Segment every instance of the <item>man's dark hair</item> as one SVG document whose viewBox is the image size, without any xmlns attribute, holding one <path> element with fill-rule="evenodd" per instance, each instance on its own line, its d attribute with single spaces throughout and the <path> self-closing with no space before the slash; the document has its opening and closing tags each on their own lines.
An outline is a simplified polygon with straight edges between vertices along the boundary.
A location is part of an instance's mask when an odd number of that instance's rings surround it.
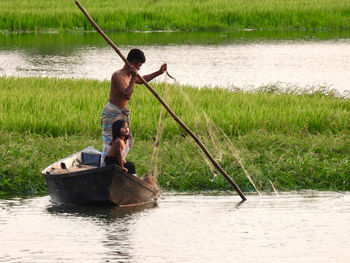
<svg viewBox="0 0 350 263">
<path fill-rule="evenodd" d="M 128 52 L 127 60 L 130 62 L 138 62 L 145 63 L 146 59 L 144 53 L 139 49 L 131 49 L 129 53 Z"/>
</svg>

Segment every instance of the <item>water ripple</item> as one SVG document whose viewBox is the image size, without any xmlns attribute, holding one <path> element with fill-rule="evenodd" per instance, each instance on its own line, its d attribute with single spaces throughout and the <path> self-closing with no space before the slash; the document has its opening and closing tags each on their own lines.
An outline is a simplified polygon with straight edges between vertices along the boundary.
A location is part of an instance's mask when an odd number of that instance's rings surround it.
<svg viewBox="0 0 350 263">
<path fill-rule="evenodd" d="M 248 195 L 248 201 L 241 204 L 236 195 L 199 195 L 167 194 L 155 205 L 127 211 L 112 207 L 90 207 L 56 206 L 51 204 L 47 196 L 23 199 L 0 200 L 0 245 L 1 249 L 0 262 L 115 262 L 232 262 L 233 257 L 237 262 L 348 262 L 350 255 L 348 251 L 350 231 L 350 193 L 320 192 L 308 191 L 283 193 L 278 196 L 272 195 Z"/>
</svg>

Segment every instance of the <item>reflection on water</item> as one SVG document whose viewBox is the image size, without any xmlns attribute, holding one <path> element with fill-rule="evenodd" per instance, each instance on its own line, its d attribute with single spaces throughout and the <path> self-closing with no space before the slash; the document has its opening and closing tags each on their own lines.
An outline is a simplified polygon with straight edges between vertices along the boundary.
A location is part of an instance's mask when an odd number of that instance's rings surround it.
<svg viewBox="0 0 350 263">
<path fill-rule="evenodd" d="M 108 206 L 96 207 L 55 206 L 51 204 L 48 197 L 41 197 L 26 199 L 0 200 L 0 262 L 125 262 L 234 262 L 308 262 L 349 262 L 350 254 L 348 250 L 350 243 L 350 193 L 311 192 L 283 193 L 279 196 L 269 195 L 257 196 L 248 194 L 248 201 L 240 204 L 237 196 L 227 195 L 174 195 L 168 194 L 156 204 L 151 203 L 142 207 L 122 209 Z"/>
<path fill-rule="evenodd" d="M 350 38 L 350 31 L 236 31 L 234 32 L 170 32 L 136 33 L 130 32 L 108 33 L 109 38 L 119 46 L 158 46 L 181 45 L 222 45 L 242 43 L 247 43 L 270 42 L 282 40 L 322 41 L 326 40 L 345 39 Z M 34 33 L 12 34 L 2 34 L 0 31 L 0 49 L 16 50 L 21 49 L 31 53 L 50 54 L 73 54 L 77 48 L 85 46 L 91 46 L 100 48 L 106 46 L 105 40 L 96 32 L 51 33 Z"/>
<path fill-rule="evenodd" d="M 295 85 L 302 87 L 316 85 L 326 85 L 341 91 L 349 90 L 350 84 L 348 73 L 350 69 L 350 38 L 339 39 L 317 38 L 305 36 L 297 39 L 282 40 L 266 37 L 256 38 L 249 36 L 249 32 L 243 32 L 241 37 L 228 33 L 198 33 L 186 34 L 174 33 L 128 34 L 112 35 L 111 37 L 119 46 L 125 56 L 131 47 L 138 47 L 144 50 L 148 60 L 139 73 L 144 74 L 157 70 L 162 63 L 167 62 L 170 73 L 182 84 L 187 84 L 195 86 L 212 86 L 249 88 L 279 82 Z M 123 64 L 121 60 L 99 35 L 95 34 L 79 34 L 63 35 L 59 34 L 17 35 L 0 34 L 0 75 L 13 76 L 49 76 L 47 77 L 110 79 L 111 74 Z"/>
<path fill-rule="evenodd" d="M 152 201 L 132 206 L 116 207 L 113 205 L 84 206 L 62 205 L 53 205 L 48 207 L 47 210 L 50 213 L 60 215 L 60 214 L 67 215 L 87 217 L 110 218 L 125 217 L 134 213 L 143 211 L 148 209 L 155 208 L 158 206 L 157 202 Z"/>
</svg>

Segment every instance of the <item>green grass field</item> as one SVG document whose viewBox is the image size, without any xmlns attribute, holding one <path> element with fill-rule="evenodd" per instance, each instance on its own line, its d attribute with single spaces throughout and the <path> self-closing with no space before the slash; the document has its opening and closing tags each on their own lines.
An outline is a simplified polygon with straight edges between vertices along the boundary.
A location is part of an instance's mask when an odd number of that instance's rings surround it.
<svg viewBox="0 0 350 263">
<path fill-rule="evenodd" d="M 206 88 L 198 89 L 190 87 L 181 88 L 187 96 L 183 96 L 178 91 L 179 87 L 171 86 L 172 95 L 167 102 L 179 117 L 190 126 L 202 132 L 205 128 L 204 116 L 199 114 L 194 117 L 193 111 L 197 109 L 193 105 L 205 111 L 213 121 L 219 125 L 229 136 L 243 135 L 252 131 L 261 130 L 286 134 L 336 134 L 343 133 L 350 134 L 350 105 L 348 100 L 324 95 L 331 92 L 325 90 L 307 91 L 301 91 L 302 95 L 296 96 L 298 91 L 291 88 L 284 94 L 280 94 L 279 87 L 273 86 L 261 88 L 262 92 L 230 92 L 224 89 L 216 88 Z M 52 136 L 71 135 L 77 135 L 100 136 L 100 113 L 103 106 L 107 103 L 109 91 L 109 81 L 79 80 L 39 78 L 12 78 L 0 77 L 1 94 L 0 105 L 0 125 L 3 130 L 19 132 L 27 131 L 34 133 Z M 137 85 L 135 95 L 129 105 L 133 111 L 132 120 L 136 136 L 146 140 L 155 135 L 161 105 L 145 87 Z M 178 133 L 179 129 L 177 124 L 170 117 L 166 122 L 165 137 L 172 137 Z M 161 84 L 153 86 L 161 95 L 163 91 Z"/>
<path fill-rule="evenodd" d="M 98 24 L 105 30 L 110 31 L 162 30 L 197 31 L 238 30 L 247 29 L 270 30 L 350 30 L 350 2 L 346 0 L 256 0 L 245 1 L 241 0 L 220 0 L 216 1 L 202 0 L 189 1 L 185 0 L 172 1 L 168 0 L 130 0 L 102 0 L 98 1 L 86 0 L 81 0 L 81 4 L 85 7 Z M 34 0 L 30 1 L 20 0 L 1 0 L 0 5 L 0 29 L 12 31 L 71 30 L 92 30 L 91 26 L 80 11 L 75 5 L 73 0 L 64 0 L 60 1 L 50 0 Z"/>
<path fill-rule="evenodd" d="M 350 190 L 350 135 L 350 99 L 334 97 L 328 89 L 308 90 L 303 91 L 292 89 L 282 92 L 281 87 L 269 86 L 254 92 L 231 91 L 219 89 L 183 87 L 170 84 L 166 101 L 178 116 L 195 132 L 224 169 L 244 191 L 256 191 L 242 169 L 242 163 L 252 179 L 258 191 L 272 191 L 272 184 L 279 191 L 307 189 L 330 190 Z M 0 84 L 0 179 L 0 190 L 2 194 L 10 193 L 25 194 L 42 193 L 46 191 L 45 184 L 39 172 L 51 163 L 81 149 L 91 145 L 101 150 L 102 142 L 100 135 L 100 113 L 108 98 L 109 82 L 105 81 L 37 78 L 24 78 L 0 77 Z M 220 190 L 228 190 L 232 188 L 221 175 L 214 177 L 204 155 L 194 142 L 167 113 L 162 123 L 165 127 L 159 149 L 158 158 L 151 162 L 154 140 L 157 130 L 161 106 L 145 86 L 137 86 L 129 107 L 132 111 L 131 125 L 136 142 L 128 158 L 136 163 L 138 175 L 158 167 L 159 173 L 158 181 L 163 189 L 181 191 Z M 164 93 L 164 83 L 153 83 L 154 87 L 162 97 Z"/>
</svg>

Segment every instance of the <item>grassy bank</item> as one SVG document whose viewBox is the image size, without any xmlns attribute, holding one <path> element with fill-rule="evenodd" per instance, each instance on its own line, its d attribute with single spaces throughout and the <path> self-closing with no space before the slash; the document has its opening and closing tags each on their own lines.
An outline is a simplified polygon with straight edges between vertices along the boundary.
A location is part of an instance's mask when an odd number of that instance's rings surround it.
<svg viewBox="0 0 350 263">
<path fill-rule="evenodd" d="M 350 103 L 348 99 L 337 98 L 319 90 L 310 95 L 310 90 L 299 93 L 293 89 L 283 93 L 271 86 L 259 91 L 249 93 L 238 91 L 234 92 L 220 89 L 199 89 L 187 87 L 170 86 L 167 102 L 179 117 L 197 134 L 226 171 L 244 191 L 253 191 L 254 187 L 248 180 L 237 159 L 241 161 L 259 191 L 272 191 L 272 183 L 278 191 L 305 189 L 334 190 L 350 190 L 350 125 Z M 33 78 L 9 78 L 1 77 L 0 82 L 0 163 L 0 192 L 5 193 L 38 193 L 46 191 L 44 181 L 40 175 L 41 169 L 58 159 L 62 158 L 89 145 L 101 149 L 99 114 L 108 97 L 109 83 L 90 80 L 65 80 Z M 168 115 L 164 120 L 165 129 L 157 160 L 150 162 L 161 106 L 144 86 L 138 86 L 130 103 L 132 114 L 132 129 L 136 139 L 136 143 L 128 158 L 136 163 L 139 175 L 157 165 L 160 175 L 158 179 L 163 189 L 184 191 L 189 190 L 227 190 L 232 188 L 221 175 L 214 177 L 201 152 L 195 144 Z M 162 95 L 164 90 L 164 84 L 154 84 L 155 89 Z"/>
<path fill-rule="evenodd" d="M 350 134 L 350 105 L 348 100 L 335 98 L 328 90 L 304 90 L 301 95 L 296 96 L 298 91 L 291 88 L 284 94 L 279 93 L 281 87 L 271 86 L 261 87 L 261 92 L 232 92 L 222 89 L 194 89 L 190 87 L 183 87 L 184 93 L 179 93 L 179 87 L 171 86 L 172 94 L 167 102 L 183 121 L 200 132 L 206 129 L 205 117 L 200 113 L 193 115 L 194 111 L 201 109 L 230 136 L 237 136 L 258 130 L 289 135 L 319 134 Z M 32 133 L 53 136 L 71 135 L 100 136 L 100 113 L 103 106 L 107 103 L 110 85 L 109 81 L 81 80 L 37 78 L 26 78 L 0 77 L 0 123 L 1 129 L 11 132 L 21 132 L 28 131 Z M 133 112 L 132 117 L 132 126 L 137 137 L 144 139 L 151 139 L 155 134 L 161 105 L 145 87 L 137 85 L 135 95 L 129 105 Z M 168 117 L 166 121 L 165 137 L 170 138 L 179 133 L 178 124 Z M 163 93 L 163 85 L 154 85 L 159 94 Z"/>
<path fill-rule="evenodd" d="M 291 0 L 287 1 L 273 0 L 260 0 L 244 1 L 240 0 L 196 1 L 179 0 L 175 1 L 151 1 L 137 0 L 129 1 L 121 0 L 117 1 L 107 0 L 100 1 L 82 0 L 81 3 L 104 30 L 113 31 L 160 30 L 201 31 L 224 30 L 252 29 L 285 30 L 350 30 L 350 2 L 346 0 L 326 0 L 322 1 L 316 0 Z M 73 0 L 65 0 L 61 1 L 47 0 L 24 1 L 20 0 L 5 0 L 0 2 L 0 29 L 14 31 L 32 30 L 36 31 L 57 29 L 62 30 L 66 29 L 73 30 L 77 29 L 88 30 L 93 29 L 75 5 Z"/>
</svg>

